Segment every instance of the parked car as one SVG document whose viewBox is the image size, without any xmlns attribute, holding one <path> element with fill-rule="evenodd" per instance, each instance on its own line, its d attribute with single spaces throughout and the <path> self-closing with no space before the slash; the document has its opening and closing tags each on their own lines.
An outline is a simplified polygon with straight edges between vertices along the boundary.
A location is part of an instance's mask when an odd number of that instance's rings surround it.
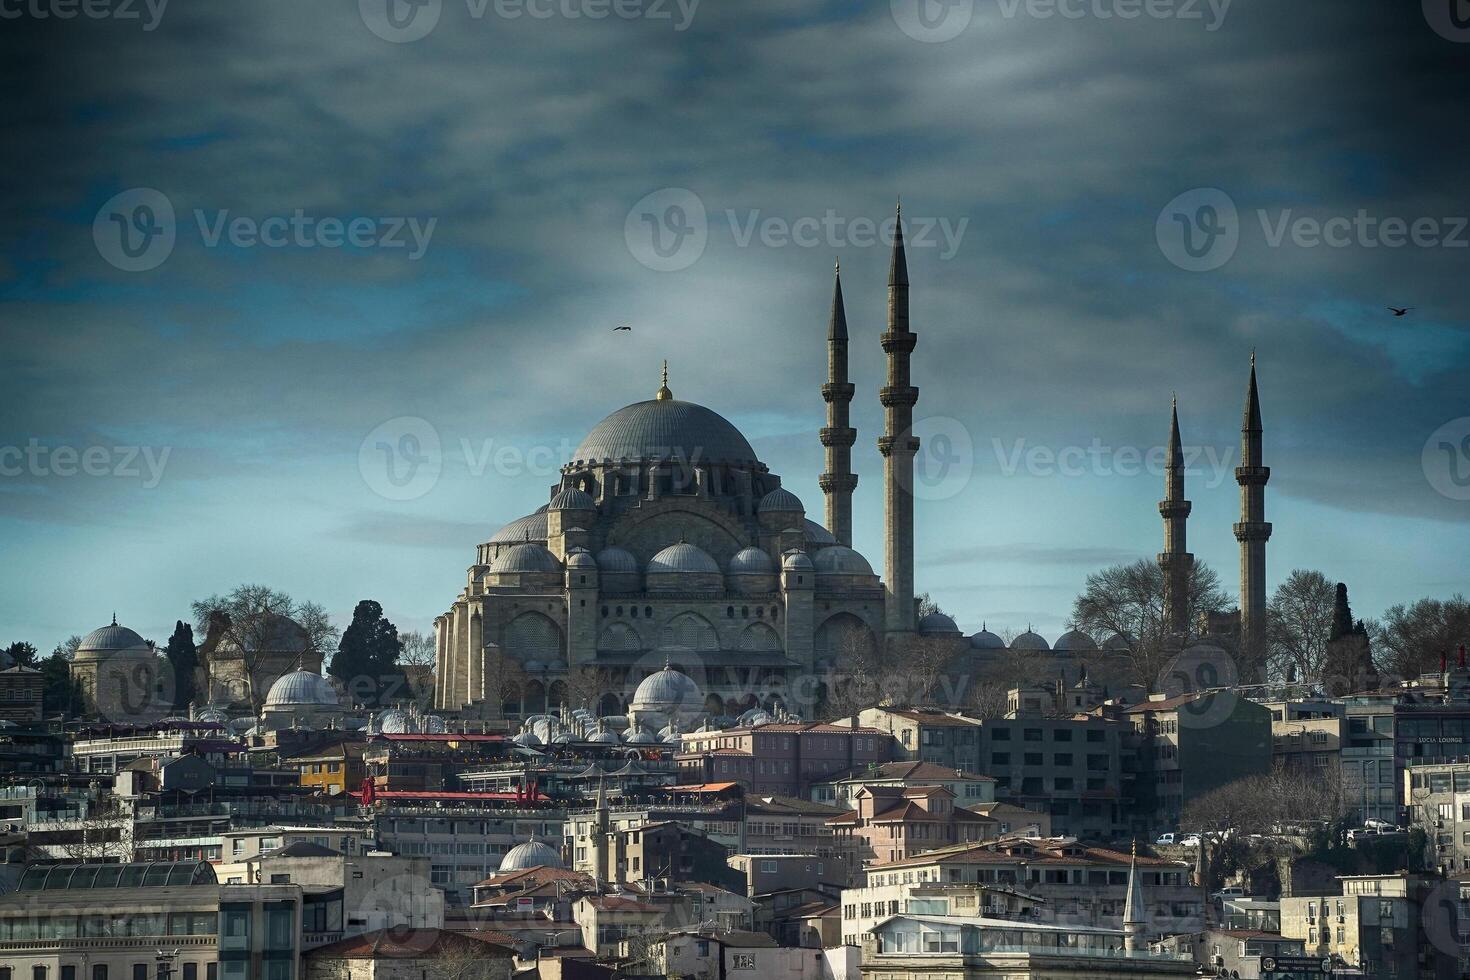
<svg viewBox="0 0 1470 980">
<path fill-rule="evenodd" d="M 1198 848 L 1201 842 L 1199 834 L 1189 834 L 1176 842 L 1181 846 L 1185 847 Z"/>
<path fill-rule="evenodd" d="M 1228 899 L 1245 898 L 1245 890 L 1240 886 L 1226 886 L 1211 894 L 1211 898 L 1217 901 L 1223 901 Z"/>
<path fill-rule="evenodd" d="M 1396 825 L 1385 821 L 1371 818 L 1364 821 L 1364 827 L 1378 830 L 1382 832 L 1389 832 L 1397 829 Z"/>
<path fill-rule="evenodd" d="M 1176 842 L 1176 835 L 1171 832 L 1169 833 L 1164 833 L 1158 836 L 1155 842 L 1155 846 L 1161 846 L 1174 845 Z"/>
</svg>

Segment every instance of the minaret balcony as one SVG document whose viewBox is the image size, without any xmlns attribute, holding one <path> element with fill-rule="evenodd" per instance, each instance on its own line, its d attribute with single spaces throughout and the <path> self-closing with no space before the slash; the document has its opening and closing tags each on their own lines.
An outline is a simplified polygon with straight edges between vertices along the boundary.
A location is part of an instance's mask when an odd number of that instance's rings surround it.
<svg viewBox="0 0 1470 980">
<path fill-rule="evenodd" d="M 1187 500 L 1162 500 L 1158 505 L 1161 516 L 1166 519 L 1187 518 L 1192 511 L 1192 502 Z"/>
<path fill-rule="evenodd" d="M 1186 552 L 1165 552 L 1157 554 L 1157 563 L 1162 570 L 1168 571 L 1177 564 L 1187 568 L 1193 561 L 1193 554 Z"/>
<path fill-rule="evenodd" d="M 1269 522 L 1241 522 L 1233 525 L 1234 534 L 1238 542 L 1259 541 L 1267 541 L 1271 535 L 1273 525 Z"/>
<path fill-rule="evenodd" d="M 829 383 L 821 385 L 821 393 L 825 401 L 829 403 L 836 401 L 849 402 L 853 400 L 855 389 L 855 385 L 851 383 Z"/>
<path fill-rule="evenodd" d="M 911 455 L 916 454 L 920 446 L 920 440 L 916 437 L 885 436 L 880 437 L 877 441 L 880 454 L 885 457 L 892 455 L 896 452 Z"/>
<path fill-rule="evenodd" d="M 1270 467 L 1262 466 L 1240 466 L 1235 469 L 1236 482 L 1242 486 L 1263 486 L 1268 482 L 1270 475 Z"/>
<path fill-rule="evenodd" d="M 879 390 L 880 403 L 885 407 L 893 407 L 912 406 L 917 403 L 919 395 L 918 387 L 912 386 L 884 386 Z"/>
<path fill-rule="evenodd" d="M 917 343 L 917 335 L 909 331 L 902 331 L 894 332 L 890 331 L 882 334 L 880 338 L 883 350 L 888 354 L 899 353 L 908 354 L 913 352 Z"/>
<path fill-rule="evenodd" d="M 849 427 L 822 427 L 819 431 L 819 438 L 822 445 L 829 447 L 852 447 L 855 443 L 857 433 L 855 428 Z"/>
<path fill-rule="evenodd" d="M 858 475 L 851 473 L 821 473 L 819 477 L 819 486 L 823 493 L 850 493 L 855 490 L 858 483 Z"/>
</svg>

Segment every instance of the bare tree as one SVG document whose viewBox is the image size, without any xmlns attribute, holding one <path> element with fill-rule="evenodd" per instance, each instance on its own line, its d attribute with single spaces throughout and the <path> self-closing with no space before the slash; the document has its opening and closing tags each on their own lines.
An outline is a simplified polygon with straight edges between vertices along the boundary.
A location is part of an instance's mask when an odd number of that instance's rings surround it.
<svg viewBox="0 0 1470 980">
<path fill-rule="evenodd" d="M 132 857 L 132 815 L 118 800 L 109 797 L 105 802 L 88 800 L 86 804 L 87 808 L 77 819 L 65 822 L 65 829 L 54 831 L 58 836 L 56 844 L 66 860 L 81 863 L 128 862 Z"/>
<path fill-rule="evenodd" d="M 605 668 L 583 666 L 570 669 L 565 681 L 568 701 L 572 707 L 587 707 L 595 713 L 599 712 L 597 706 L 604 693 L 615 690 L 620 686 L 613 672 Z"/>
<path fill-rule="evenodd" d="M 1378 659 L 1381 670 L 1399 677 L 1414 677 L 1423 672 L 1437 670 L 1440 655 L 1451 655 L 1460 644 L 1470 643 L 1470 602 L 1460 593 L 1447 600 L 1425 598 L 1408 605 L 1396 604 L 1385 611 L 1383 619 L 1366 625 L 1380 653 Z"/>
<path fill-rule="evenodd" d="M 854 627 L 843 632 L 838 639 L 834 668 L 827 678 L 824 716 L 830 719 L 850 716 L 865 708 L 878 705 L 885 689 L 885 658 L 874 638 L 867 630 Z"/>
<path fill-rule="evenodd" d="M 1313 682 L 1322 677 L 1333 620 L 1335 586 L 1321 572 L 1296 568 L 1276 590 L 1269 604 L 1267 634 L 1270 675 L 1277 681 Z"/>
<path fill-rule="evenodd" d="M 255 712 L 260 710 L 265 683 L 271 672 L 282 666 L 282 656 L 315 654 L 319 659 L 340 637 L 323 607 L 313 602 L 299 602 L 283 592 L 258 584 L 245 584 L 226 595 L 216 595 L 191 603 L 197 629 L 207 636 L 200 652 L 211 690 L 219 680 L 218 669 L 222 659 L 239 659 L 244 698 Z"/>
<path fill-rule="evenodd" d="M 503 712 L 506 703 L 519 702 L 525 693 L 530 679 L 519 660 L 498 647 L 485 649 L 483 676 L 483 697 L 496 712 Z"/>
<path fill-rule="evenodd" d="M 1128 564 L 1115 565 L 1088 576 L 1083 593 L 1074 601 L 1073 617 L 1076 627 L 1102 644 L 1117 634 L 1129 640 L 1129 650 L 1116 652 L 1128 661 L 1132 680 L 1151 690 L 1155 687 L 1160 674 L 1174 652 L 1166 641 L 1163 618 L 1164 576 L 1157 563 L 1146 558 Z M 1203 614 L 1222 611 L 1232 602 L 1231 597 L 1221 589 L 1217 574 L 1201 561 L 1193 564 L 1189 584 L 1190 634 L 1183 638 L 1185 643 L 1197 638 L 1197 623 Z"/>
<path fill-rule="evenodd" d="M 437 652 L 433 634 L 422 631 L 407 631 L 399 634 L 401 650 L 398 660 L 399 665 L 434 668 Z"/>
</svg>

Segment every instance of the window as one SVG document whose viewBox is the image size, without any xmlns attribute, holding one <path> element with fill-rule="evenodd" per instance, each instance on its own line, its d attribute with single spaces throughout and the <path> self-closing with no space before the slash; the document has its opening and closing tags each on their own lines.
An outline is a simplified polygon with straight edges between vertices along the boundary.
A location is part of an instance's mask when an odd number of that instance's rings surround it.
<svg viewBox="0 0 1470 980">
<path fill-rule="evenodd" d="M 1043 740 L 1043 730 L 1038 728 L 1028 728 L 1023 730 L 1023 740 L 1030 742 L 1039 742 Z"/>
<path fill-rule="evenodd" d="M 106 964 L 94 964 L 92 967 L 92 980 L 107 980 L 108 972 L 108 968 Z"/>
<path fill-rule="evenodd" d="M 76 967 L 73 965 L 62 965 L 60 969 L 60 974 L 61 980 L 75 980 L 76 976 Z"/>
<path fill-rule="evenodd" d="M 148 974 L 148 969 L 147 964 L 141 963 L 136 963 L 132 965 L 132 980 L 147 980 Z"/>
<path fill-rule="evenodd" d="M 1006 728 L 996 728 L 991 734 L 993 741 L 1007 741 L 1011 740 L 1011 730 Z"/>
</svg>

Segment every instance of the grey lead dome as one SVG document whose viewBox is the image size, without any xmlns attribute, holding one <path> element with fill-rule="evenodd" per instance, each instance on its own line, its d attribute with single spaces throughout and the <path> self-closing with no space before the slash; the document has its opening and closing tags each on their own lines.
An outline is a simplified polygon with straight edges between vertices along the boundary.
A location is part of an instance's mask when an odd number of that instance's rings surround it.
<svg viewBox="0 0 1470 980">
<path fill-rule="evenodd" d="M 668 399 L 638 402 L 613 412 L 594 427 L 573 454 L 573 463 L 596 463 L 605 461 L 661 459 L 683 459 L 693 462 L 757 463 L 756 455 L 746 439 L 730 422 L 715 412 L 695 403 Z"/>
</svg>

